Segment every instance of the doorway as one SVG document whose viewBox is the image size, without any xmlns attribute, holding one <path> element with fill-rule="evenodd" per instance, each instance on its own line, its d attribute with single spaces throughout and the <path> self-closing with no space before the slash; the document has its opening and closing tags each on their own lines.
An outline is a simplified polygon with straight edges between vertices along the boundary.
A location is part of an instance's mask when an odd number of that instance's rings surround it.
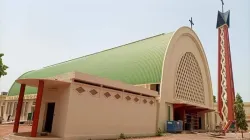
<svg viewBox="0 0 250 140">
<path fill-rule="evenodd" d="M 199 129 L 202 129 L 202 120 L 200 116 L 199 119 Z"/>
<path fill-rule="evenodd" d="M 54 113 L 55 103 L 48 103 L 47 106 L 47 110 L 45 124 L 44 130 L 45 132 L 49 132 L 49 134 L 52 130 L 52 128 Z"/>
</svg>

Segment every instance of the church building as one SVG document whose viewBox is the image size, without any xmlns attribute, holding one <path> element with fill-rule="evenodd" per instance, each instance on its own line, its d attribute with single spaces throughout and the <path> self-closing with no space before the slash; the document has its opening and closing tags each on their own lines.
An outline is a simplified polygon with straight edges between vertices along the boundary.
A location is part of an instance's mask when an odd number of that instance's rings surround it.
<svg viewBox="0 0 250 140">
<path fill-rule="evenodd" d="M 166 121 L 179 120 L 183 121 L 183 128 L 186 130 L 206 130 L 207 126 L 214 127 L 214 110 L 213 93 L 210 72 L 205 52 L 201 42 L 195 32 L 190 27 L 182 27 L 173 32 L 161 34 L 133 42 L 110 49 L 35 70 L 29 71 L 20 76 L 12 85 L 4 101 L 0 105 L 4 105 L 2 113 L 4 120 L 14 121 L 13 138 L 23 136 L 34 138 L 41 137 L 41 132 L 48 132 L 50 136 L 60 139 L 72 139 L 85 138 L 89 139 L 102 138 L 118 138 L 122 133 L 126 136 L 149 136 L 154 135 L 159 129 L 166 131 Z M 18 127 L 20 122 L 27 120 L 30 112 L 32 113 L 32 129 L 30 133 L 26 134 L 18 133 Z"/>
</svg>

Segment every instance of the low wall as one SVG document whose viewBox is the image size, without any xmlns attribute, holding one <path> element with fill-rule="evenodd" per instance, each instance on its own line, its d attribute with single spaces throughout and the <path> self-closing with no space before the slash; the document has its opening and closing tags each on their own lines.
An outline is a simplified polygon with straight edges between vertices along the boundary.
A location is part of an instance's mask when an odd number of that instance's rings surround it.
<svg viewBox="0 0 250 140">
<path fill-rule="evenodd" d="M 118 138 L 122 132 L 126 136 L 146 136 L 155 135 L 156 129 L 156 101 L 154 97 L 148 97 L 140 95 L 136 95 L 131 93 L 114 90 L 106 88 L 89 85 L 84 84 L 72 83 L 70 90 L 68 109 L 64 135 L 63 137 L 66 139 L 85 138 L 89 139 L 108 138 Z"/>
</svg>

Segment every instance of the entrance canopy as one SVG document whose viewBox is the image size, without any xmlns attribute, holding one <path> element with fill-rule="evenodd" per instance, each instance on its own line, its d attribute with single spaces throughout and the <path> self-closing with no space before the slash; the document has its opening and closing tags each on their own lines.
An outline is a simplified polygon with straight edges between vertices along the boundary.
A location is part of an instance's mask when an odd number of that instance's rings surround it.
<svg viewBox="0 0 250 140">
<path fill-rule="evenodd" d="M 40 112 L 41 104 L 43 93 L 44 87 L 55 88 L 62 87 L 70 85 L 70 83 L 68 82 L 56 80 L 46 79 L 19 79 L 15 81 L 21 84 L 20 90 L 17 107 L 16 112 L 15 120 L 13 129 L 13 133 L 18 133 L 19 124 L 20 122 L 20 118 L 23 102 L 24 95 L 26 86 L 36 87 L 38 88 L 37 93 L 36 103 L 35 108 L 33 120 L 31 133 L 31 137 L 36 137 L 37 133 L 38 124 Z"/>
<path fill-rule="evenodd" d="M 17 83 L 22 84 L 33 87 L 38 87 L 39 83 L 39 81 L 44 81 L 44 86 L 55 87 L 59 87 L 64 86 L 62 87 L 70 85 L 70 82 L 60 81 L 60 80 L 44 79 L 32 79 L 28 78 L 30 79 L 20 79 L 16 80 Z"/>
<path fill-rule="evenodd" d="M 184 103 L 181 103 L 177 104 L 173 104 L 174 109 L 184 109 L 186 113 L 187 112 L 193 113 L 204 112 L 202 113 L 212 112 L 216 110 L 210 108 L 198 106 L 188 104 Z"/>
</svg>

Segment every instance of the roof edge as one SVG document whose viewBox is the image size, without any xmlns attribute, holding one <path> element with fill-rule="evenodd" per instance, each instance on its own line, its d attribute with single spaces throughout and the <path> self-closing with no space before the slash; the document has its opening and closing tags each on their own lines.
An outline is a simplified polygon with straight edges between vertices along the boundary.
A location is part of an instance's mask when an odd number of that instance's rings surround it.
<svg viewBox="0 0 250 140">
<path fill-rule="evenodd" d="M 9 95 L 11 90 L 16 82 L 17 81 L 14 81 L 9 89 L 7 96 L 15 96 L 13 95 Z M 17 79 L 21 78 L 21 77 L 30 72 L 34 71 L 36 70 L 30 70 L 32 71 L 28 71 L 19 76 Z"/>
<path fill-rule="evenodd" d="M 166 47 L 166 51 L 165 49 L 163 60 L 162 63 L 162 70 L 160 84 L 160 91 L 162 90 L 161 87 L 162 89 L 162 84 L 164 69 L 164 64 L 168 49 L 169 46 L 171 42 L 173 37 L 174 37 L 176 33 L 180 28 L 178 28 L 178 29 L 174 31 Z M 159 94 L 160 100 L 161 98 L 161 91 Z"/>
</svg>

